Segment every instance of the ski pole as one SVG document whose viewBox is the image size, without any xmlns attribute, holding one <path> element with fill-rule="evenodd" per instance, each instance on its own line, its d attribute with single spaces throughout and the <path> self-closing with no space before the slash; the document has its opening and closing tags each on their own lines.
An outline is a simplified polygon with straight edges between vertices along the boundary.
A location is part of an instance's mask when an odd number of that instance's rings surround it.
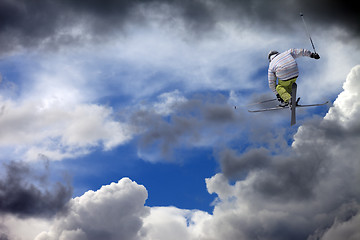
<svg viewBox="0 0 360 240">
<path fill-rule="evenodd" d="M 309 38 L 314 51 L 315 54 L 316 52 L 315 47 L 309 32 L 307 26 L 305 22 L 303 13 L 300 13 L 300 15 L 304 24 L 306 32 L 307 32 Z"/>
</svg>

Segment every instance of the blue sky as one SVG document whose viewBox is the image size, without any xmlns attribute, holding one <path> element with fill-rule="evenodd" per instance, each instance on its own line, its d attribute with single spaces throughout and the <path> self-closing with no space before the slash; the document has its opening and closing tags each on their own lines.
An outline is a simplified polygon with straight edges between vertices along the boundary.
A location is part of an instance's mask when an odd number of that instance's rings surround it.
<svg viewBox="0 0 360 240">
<path fill-rule="evenodd" d="M 141 160 L 136 154 L 136 143 L 132 143 L 115 150 L 107 152 L 97 151 L 76 161 L 72 160 L 67 160 L 52 165 L 53 171 L 60 172 L 64 172 L 68 171 L 72 176 L 75 196 L 81 196 L 86 190 L 97 190 L 102 186 L 119 180 L 124 177 L 128 177 L 140 184 L 145 184 L 150 194 L 146 204 L 149 206 L 162 206 L 171 205 L 187 209 L 199 209 L 210 212 L 212 209 L 211 203 L 216 198 L 207 192 L 204 179 L 212 176 L 220 170 L 217 162 L 212 156 L 212 149 L 184 150 L 180 154 L 181 159 L 187 159 L 181 162 L 173 162 L 151 163 Z"/>
<path fill-rule="evenodd" d="M 357 173 L 359 164 L 354 146 L 359 143 L 358 118 L 358 90 L 359 38 L 358 13 L 337 1 L 325 5 L 308 1 L 279 1 L 275 3 L 244 1 L 110 1 L 106 4 L 100 1 L 40 1 L 36 4 L 19 0 L 0 3 L 0 19 L 4 19 L 0 25 L 0 161 L 3 165 L 0 177 L 0 206 L 0 239 L 169 239 L 175 235 L 182 239 L 316 239 L 329 239 L 333 236 L 354 236 L 359 233 L 353 228 L 359 221 L 360 195 L 352 179 Z M 300 11 L 304 12 L 313 41 L 322 59 L 299 58 L 298 93 L 303 104 L 331 101 L 330 105 L 309 109 L 299 109 L 296 126 L 290 127 L 290 113 L 286 111 L 258 114 L 248 113 L 246 105 L 260 99 L 270 99 L 274 97 L 267 83 L 267 53 L 271 50 L 285 51 L 291 48 L 312 48 L 299 16 Z M 343 193 L 343 200 L 335 198 L 335 191 Z M 335 223 L 339 218 L 345 229 Z M 332 17 L 336 8 L 338 18 Z"/>
</svg>

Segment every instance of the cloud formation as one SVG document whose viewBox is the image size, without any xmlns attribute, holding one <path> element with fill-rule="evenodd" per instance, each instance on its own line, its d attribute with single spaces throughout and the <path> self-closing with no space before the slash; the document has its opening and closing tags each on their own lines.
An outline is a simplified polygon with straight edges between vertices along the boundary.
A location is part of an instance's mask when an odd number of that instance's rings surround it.
<svg viewBox="0 0 360 240">
<path fill-rule="evenodd" d="M 243 10 L 254 10 L 260 15 L 267 14 L 256 4 L 243 1 L 222 3 L 209 1 L 130 1 L 109 1 L 108 5 L 95 1 L 38 1 L 38 7 L 27 1 L 13 1 L 3 1 L 3 18 L 0 39 L 13 44 L 13 49 L 47 45 L 51 48 L 57 46 L 58 52 L 35 51 L 31 56 L 18 56 L 0 62 L 2 81 L 0 87 L 1 98 L 0 111 L 1 120 L 0 155 L 6 158 L 9 152 L 15 152 L 19 158 L 35 160 L 41 155 L 45 155 L 50 159 L 59 160 L 81 156 L 100 148 L 108 150 L 129 142 L 135 136 L 130 122 L 116 119 L 117 112 L 133 112 L 134 105 L 144 99 L 155 104 L 150 104 L 154 111 L 139 111 L 133 115 L 136 120 L 136 128 L 142 128 L 139 155 L 146 159 L 161 157 L 171 158 L 173 150 L 188 142 L 197 146 L 211 146 L 211 133 L 221 138 L 221 129 L 229 133 L 228 128 L 239 129 L 243 118 L 232 113 L 225 100 L 207 104 L 201 99 L 193 99 L 190 94 L 207 91 L 240 91 L 238 104 L 248 103 L 248 93 L 268 91 L 266 81 L 266 53 L 271 47 L 302 46 L 296 35 L 289 32 L 272 37 L 274 33 L 264 25 L 255 26 L 228 20 Z M 319 101 L 338 92 L 341 78 L 358 59 L 359 54 L 354 54 L 354 44 L 341 45 L 328 36 L 341 35 L 345 32 L 332 29 L 328 32 L 322 31 L 322 60 L 313 65 L 300 66 L 299 91 L 316 81 L 319 89 L 327 88 L 327 91 L 304 91 L 300 95 L 309 102 Z M 183 101 L 177 97 L 191 96 L 187 105 L 194 104 L 193 110 L 182 103 L 183 108 L 173 107 L 177 112 L 169 112 L 155 100 L 156 96 L 165 97 L 164 93 L 171 93 L 178 88 L 178 95 L 172 101 Z M 195 37 L 189 34 L 190 25 L 196 28 L 212 33 L 205 38 Z M 41 19 L 46 18 L 48 13 L 53 15 L 46 23 L 43 30 L 37 33 L 26 30 L 40 25 Z M 141 22 L 141 16 L 148 19 L 147 24 L 135 24 L 137 18 Z M 109 34 L 115 34 L 106 41 L 99 41 L 96 36 L 105 38 Z M 72 39 L 81 43 L 81 47 L 73 48 Z M 9 35 L 25 43 L 6 40 Z M 161 154 L 151 152 L 155 148 L 161 149 Z M 189 111 L 200 111 L 192 117 Z M 259 125 L 257 131 L 261 132 L 265 127 Z M 264 18 L 250 15 L 260 21 Z M 123 101 L 119 110 L 118 101 Z M 96 29 L 105 31 L 101 35 Z M 216 126 L 223 127 L 215 132 Z M 31 23 L 33 16 L 38 17 Z M 299 18 L 297 24 L 302 26 Z M 157 134 L 155 128 L 161 129 Z"/>
<path fill-rule="evenodd" d="M 314 119 L 301 126 L 287 154 L 272 154 L 264 149 L 256 149 L 244 154 L 239 154 L 232 150 L 227 150 L 220 155 L 224 171 L 206 180 L 208 193 L 216 193 L 218 197 L 212 215 L 201 211 L 180 209 L 173 207 L 144 207 L 148 192 L 144 187 L 126 178 L 106 186 L 95 192 L 90 191 L 81 196 L 70 201 L 70 209 L 67 215 L 59 216 L 51 229 L 38 235 L 36 239 L 95 239 L 100 236 L 109 239 L 136 239 L 140 240 L 177 238 L 191 240 L 244 239 L 307 239 L 311 240 L 356 239 L 359 235 L 358 225 L 360 213 L 360 192 L 357 185 L 360 171 L 358 153 L 359 134 L 349 134 L 360 127 L 357 118 L 360 111 L 358 94 L 360 90 L 359 80 L 360 66 L 355 66 L 348 76 L 342 92 L 324 119 Z M 234 184 L 230 184 L 226 176 L 241 177 Z M 342 141 L 338 140 L 336 135 L 332 135 L 332 129 L 342 136 Z M 230 165 L 234 170 L 226 170 Z M 340 127 L 334 130 L 332 126 Z"/>
<path fill-rule="evenodd" d="M 359 137 L 358 84 L 358 68 L 354 68 L 344 86 L 344 91 L 324 119 L 314 119 L 301 125 L 290 150 L 285 140 L 281 142 L 281 150 L 273 151 L 279 146 L 272 134 L 263 133 L 273 126 L 271 118 L 253 117 L 251 123 L 228 105 L 226 94 L 215 94 L 195 96 L 194 92 L 239 90 L 246 95 L 241 96 L 235 104 L 247 102 L 248 90 L 263 92 L 266 85 L 266 77 L 260 77 L 266 66 L 266 52 L 273 47 L 301 47 L 305 45 L 297 37 L 304 35 L 298 12 L 303 11 L 314 35 L 322 40 L 316 42 L 321 50 L 322 61 L 307 68 L 301 68 L 302 75 L 299 80 L 301 95 L 308 101 L 337 93 L 344 73 L 358 61 L 359 16 L 355 7 L 336 1 L 223 1 L 106 1 L 46 1 L 5 0 L 0 3 L 0 56 L 23 50 L 45 50 L 27 57 L 34 63 L 40 58 L 45 63 L 28 64 L 22 55 L 1 61 L 0 152 L 2 160 L 12 156 L 35 160 L 46 158 L 56 160 L 81 156 L 99 148 L 109 150 L 127 142 L 137 135 L 139 140 L 139 156 L 150 161 L 157 161 L 162 158 L 172 158 L 177 148 L 206 147 L 226 148 L 218 154 L 223 172 L 207 180 L 208 191 L 218 195 L 213 215 L 197 211 L 163 207 L 144 208 L 145 189 L 125 178 L 117 184 L 106 186 L 104 191 L 91 192 L 71 202 L 70 213 L 58 217 L 52 228 L 43 232 L 38 238 L 91 239 L 101 235 L 111 238 L 137 239 L 168 238 L 175 232 L 184 239 L 239 239 L 304 237 L 329 239 L 333 236 L 356 237 L 358 232 L 355 228 L 358 222 L 359 194 L 352 181 L 359 176 L 357 162 Z M 33 199 L 45 196 L 56 205 L 53 195 L 62 193 L 56 186 L 47 192 L 33 184 L 38 180 L 25 169 L 12 176 L 22 176 L 30 181 L 26 184 L 15 178 L 14 184 Z M 249 137 L 242 131 L 253 131 L 272 147 L 246 150 L 243 154 L 229 148 L 233 139 Z M 127 213 L 119 220 L 134 219 L 133 226 L 129 231 L 104 221 L 98 224 L 95 213 L 103 219 L 102 211 L 109 214 L 111 219 L 116 217 L 109 209 L 112 204 L 116 206 L 114 214 L 124 214 L 122 205 L 134 214 Z M 100 105 L 104 96 L 111 100 L 124 97 L 130 106 L 120 110 L 133 117 L 126 121 L 117 121 L 115 106 Z M 36 215 L 25 207 L 16 211 L 4 202 L 3 211 L 21 217 Z M 10 192 L 5 183 L 12 177 L 5 177 L 2 181 L 4 191 L 16 202 L 24 202 Z M 133 109 L 139 99 L 149 99 L 148 109 Z M 38 212 L 38 216 L 51 216 L 61 209 L 54 206 L 53 210 Z M 306 91 L 315 81 L 320 91 Z M 229 186 L 228 178 L 239 181 Z M 0 238 L 12 238 L 5 231 Z M 140 201 L 131 205 L 134 195 Z M 82 45 L 73 55 L 68 52 Z M 334 38 L 348 41 L 345 45 Z M 18 77 L 16 67 L 22 70 Z M 129 186 L 129 193 L 123 189 Z M 160 234 L 167 229 L 172 231 Z"/>
<path fill-rule="evenodd" d="M 126 177 L 115 183 L 111 183 L 110 185 L 104 186 L 97 191 L 89 191 L 80 197 L 74 198 L 69 203 L 69 213 L 64 216 L 60 216 L 55 222 L 52 228 L 39 234 L 35 239 L 38 240 L 57 240 L 64 239 L 88 240 L 107 239 L 111 240 L 120 239 L 132 240 L 139 239 L 139 231 L 143 225 L 143 218 L 149 214 L 149 209 L 144 206 L 147 196 L 147 192 L 144 186 L 139 185 Z"/>
<path fill-rule="evenodd" d="M 270 3 L 266 1 L 235 1 L 231 0 L 221 1 L 179 1 L 155 0 L 147 1 L 143 0 L 129 1 L 109 1 L 105 3 L 99 0 L 89 1 L 52 1 L 40 0 L 35 3 L 22 0 L 15 1 L 2 1 L 0 8 L 0 30 L 1 36 L 0 41 L 2 54 L 23 48 L 36 47 L 54 49 L 71 44 L 79 44 L 90 41 L 102 41 L 115 33 L 125 33 L 127 24 L 146 24 L 149 19 L 159 16 L 162 24 L 170 24 L 182 22 L 189 33 L 197 35 L 211 32 L 216 26 L 217 21 L 225 19 L 236 22 L 256 23 L 252 25 L 264 25 L 271 28 L 278 27 L 289 30 L 293 28 L 292 24 L 299 20 L 297 16 L 301 10 L 306 13 L 316 29 L 334 27 L 345 28 L 350 36 L 360 37 L 359 17 L 356 11 L 356 7 L 337 0 L 327 1 L 294 1 L 290 2 L 283 0 L 274 1 Z"/>
<path fill-rule="evenodd" d="M 190 99 L 185 98 L 177 91 L 168 93 L 165 93 L 159 97 L 159 101 L 154 103 L 152 107 L 147 107 L 134 112 L 131 116 L 131 122 L 139 135 L 139 156 L 146 160 L 150 161 L 173 160 L 175 150 L 180 147 L 209 147 L 216 143 L 234 138 L 242 130 L 241 125 L 245 122 L 244 112 L 240 110 L 236 112 L 231 105 L 227 104 L 228 98 L 220 93 L 213 96 L 208 96 L 199 94 Z"/>
<path fill-rule="evenodd" d="M 3 110 L 0 120 L 0 146 L 5 150 L 15 146 L 22 155 L 20 155 L 28 160 L 38 160 L 40 155 L 52 160 L 60 160 L 64 158 L 71 158 L 82 155 L 88 152 L 91 147 L 96 147 L 101 146 L 106 150 L 125 142 L 129 139 L 130 133 L 128 129 L 121 123 L 112 119 L 113 114 L 112 109 L 103 106 L 82 104 L 74 106 L 64 106 L 55 102 L 51 107 L 44 103 L 36 101 L 29 101 L 18 105 L 14 102 L 9 100 L 2 103 Z"/>
<path fill-rule="evenodd" d="M 359 211 L 360 192 L 357 186 L 360 172 L 358 157 L 360 153 L 357 147 L 360 141 L 358 116 L 360 111 L 358 95 L 360 91 L 360 66 L 356 66 L 350 72 L 344 85 L 344 90 L 338 97 L 324 119 L 314 119 L 301 126 L 295 135 L 291 150 L 285 154 L 278 154 L 274 155 L 263 149 L 253 149 L 244 154 L 237 154 L 231 150 L 225 150 L 220 159 L 224 173 L 215 176 L 207 180 L 208 191 L 217 193 L 221 202 L 214 209 L 214 239 L 226 238 L 235 239 L 241 236 L 245 239 L 261 238 L 266 239 L 329 239 L 332 231 L 342 235 L 341 239 L 355 237 L 360 233 L 354 229 L 354 222 L 358 220 Z M 241 178 L 235 185 L 228 185 L 226 176 L 231 177 L 239 177 L 239 173 Z M 229 225 L 228 231 L 224 231 L 216 226 L 221 223 Z M 347 231 L 342 232 L 346 227 Z"/>
<path fill-rule="evenodd" d="M 72 187 L 59 182 L 53 185 L 49 184 L 47 173 L 35 174 L 28 164 L 21 162 L 16 162 L 12 161 L 4 164 L 4 176 L 0 178 L 0 212 L 4 214 L 11 214 L 22 218 L 37 217 L 53 217 L 55 214 L 66 211 L 66 203 L 70 200 L 72 193 Z"/>
</svg>

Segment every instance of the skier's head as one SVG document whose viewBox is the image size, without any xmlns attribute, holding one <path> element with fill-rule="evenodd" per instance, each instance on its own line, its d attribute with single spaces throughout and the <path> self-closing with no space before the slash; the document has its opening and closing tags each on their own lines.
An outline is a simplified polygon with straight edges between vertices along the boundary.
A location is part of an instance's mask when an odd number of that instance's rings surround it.
<svg viewBox="0 0 360 240">
<path fill-rule="evenodd" d="M 275 50 L 271 50 L 268 54 L 268 59 L 270 63 L 271 61 L 275 56 L 279 54 L 279 52 Z"/>
</svg>

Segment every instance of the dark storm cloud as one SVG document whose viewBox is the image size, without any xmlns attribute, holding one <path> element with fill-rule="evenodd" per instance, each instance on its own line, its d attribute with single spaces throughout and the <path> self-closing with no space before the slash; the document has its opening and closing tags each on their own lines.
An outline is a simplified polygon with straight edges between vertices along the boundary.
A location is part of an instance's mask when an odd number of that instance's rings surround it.
<svg viewBox="0 0 360 240">
<path fill-rule="evenodd" d="M 2 54 L 16 49 L 20 47 L 36 47 L 46 43 L 48 48 L 55 48 L 65 44 L 80 43 L 85 40 L 80 36 L 74 36 L 61 30 L 68 28 L 80 22 L 87 24 L 85 31 L 92 36 L 91 39 L 100 39 L 108 37 L 111 33 L 121 31 L 125 23 L 134 22 L 145 24 L 148 20 L 145 11 L 137 11 L 136 7 L 141 5 L 168 16 L 163 24 L 168 24 L 172 18 L 180 17 L 186 25 L 186 29 L 193 33 L 200 34 L 212 30 L 217 20 L 222 19 L 229 19 L 233 21 L 241 21 L 246 20 L 257 27 L 276 27 L 276 34 L 292 27 L 293 23 L 300 24 L 299 12 L 303 11 L 307 19 L 311 23 L 312 27 L 321 30 L 333 25 L 345 29 L 351 34 L 358 37 L 360 33 L 360 16 L 358 12 L 356 2 L 345 3 L 341 1 L 312 1 L 308 0 L 302 1 L 288 1 L 284 0 L 268 1 L 264 0 L 256 1 L 239 1 L 227 0 L 223 1 L 177 0 L 170 1 L 162 0 L 136 0 L 132 1 L 124 0 L 115 1 L 85 0 L 72 1 L 68 0 L 62 1 L 41 0 L 35 1 L 17 0 L 9 1 L 0 1 L 0 50 Z M 169 13 L 163 10 L 160 5 L 165 5 L 172 9 Z"/>
<path fill-rule="evenodd" d="M 326 27 L 330 25 L 335 25 L 339 27 L 343 28 L 349 31 L 349 34 L 353 34 L 359 37 L 360 33 L 360 21 L 359 8 L 355 1 L 336 1 L 332 0 L 332 1 L 321 0 L 319 1 L 299 1 L 300 10 L 307 14 L 308 20 L 313 20 L 319 25 L 318 29 L 321 29 L 322 26 Z"/>
<path fill-rule="evenodd" d="M 2 233 L 1 232 L 0 239 L 1 240 L 9 240 L 8 236 L 6 234 Z"/>
<path fill-rule="evenodd" d="M 171 158 L 173 148 L 178 144 L 181 138 L 192 137 L 196 136 L 196 125 L 198 124 L 195 119 L 191 119 L 182 117 L 174 116 L 171 117 L 171 121 L 167 121 L 157 114 L 152 112 L 145 111 L 141 111 L 136 113 L 132 116 L 132 122 L 137 126 L 145 130 L 144 134 L 141 135 L 140 144 L 140 148 L 145 149 L 151 148 L 160 149 L 163 157 L 167 158 Z"/>
<path fill-rule="evenodd" d="M 0 44 L 1 53 L 13 50 L 19 46 L 23 46 L 27 47 L 32 46 L 36 46 L 44 39 L 53 35 L 57 29 L 61 15 L 58 10 L 56 1 L 38 0 L 40 1 L 28 1 L 17 0 L 13 1 L 0 1 Z"/>
<path fill-rule="evenodd" d="M 243 18 L 247 18 L 256 23 L 267 26 L 277 26 L 289 27 L 293 23 L 302 22 L 298 13 L 302 12 L 308 21 L 320 30 L 332 26 L 338 26 L 347 29 L 350 34 L 354 34 L 358 37 L 360 33 L 360 17 L 358 13 L 358 8 L 355 2 L 347 2 L 336 0 L 319 0 L 315 1 L 307 0 L 297 0 L 293 1 L 281 0 L 268 1 L 264 0 L 255 1 L 237 0 L 225 0 L 223 5 L 230 6 L 232 10 L 239 13 L 238 17 Z"/>
<path fill-rule="evenodd" d="M 219 154 L 219 158 L 224 175 L 230 178 L 235 178 L 242 179 L 251 172 L 261 172 L 256 179 L 253 186 L 255 191 L 267 198 L 289 199 L 292 198 L 305 198 L 312 197 L 314 186 L 318 183 L 319 179 L 326 177 L 332 161 L 342 161 L 346 159 L 333 159 L 332 153 L 336 150 L 336 154 L 340 155 L 348 149 L 353 149 L 348 152 L 346 157 L 349 161 L 353 161 L 359 157 L 356 154 L 357 146 L 360 140 L 360 126 L 358 120 L 350 121 L 345 125 L 337 119 L 328 119 L 325 121 L 321 118 L 314 117 L 303 124 L 300 132 L 302 139 L 307 139 L 307 141 L 295 141 L 297 148 L 285 149 L 275 154 L 269 150 L 263 148 L 253 149 L 247 152 L 240 154 L 230 149 L 225 149 Z M 331 107 L 331 114 L 340 117 L 343 113 L 339 107 Z M 356 80 L 354 85 L 353 89 L 356 89 Z M 315 143 L 314 139 L 319 139 Z"/>
<path fill-rule="evenodd" d="M 151 7 L 160 7 L 156 4 L 167 4 L 173 8 L 178 9 L 180 13 L 188 22 L 188 27 L 193 28 L 207 30 L 214 22 L 212 16 L 212 10 L 204 2 L 196 0 L 177 0 L 173 1 L 163 0 L 135 0 L 131 1 L 127 0 L 112 0 L 108 1 L 94 0 L 89 1 L 85 0 L 71 1 L 73 0 L 65 0 L 66 5 L 76 12 L 85 13 L 96 17 L 100 20 L 105 20 L 107 25 L 112 26 L 117 26 L 123 22 L 134 17 L 132 12 L 136 6 L 143 4 L 147 4 Z M 143 17 L 139 15 L 136 17 L 140 18 Z"/>
<path fill-rule="evenodd" d="M 48 176 L 43 173 L 39 174 L 32 171 L 28 165 L 22 162 L 15 162 L 13 161 L 4 165 L 5 176 L 0 179 L 0 212 L 9 214 L 13 214 L 22 217 L 51 217 L 57 213 L 65 210 L 68 201 L 72 195 L 72 187 L 63 185 L 62 183 L 58 182 L 54 185 L 49 185 Z"/>
<path fill-rule="evenodd" d="M 242 222 L 241 218 L 229 220 L 237 226 L 242 226 L 241 231 L 248 237 L 244 239 L 307 239 L 311 240 L 320 239 L 332 225 L 340 225 L 349 221 L 359 213 L 359 193 L 356 180 L 358 164 L 358 150 L 353 155 L 340 152 L 340 149 L 348 149 L 344 152 L 357 147 L 348 145 L 344 142 L 316 142 L 312 140 L 322 133 L 323 129 L 310 129 L 306 130 L 309 140 L 299 146 L 298 150 L 289 156 L 272 155 L 269 151 L 262 149 L 253 149 L 244 154 L 237 154 L 232 150 L 226 150 L 221 156 L 221 165 L 224 173 L 229 177 L 237 177 L 241 181 L 247 178 L 246 174 L 252 175 L 252 180 L 245 184 L 243 197 L 250 201 L 252 208 L 262 211 L 271 209 L 272 204 L 284 204 L 280 211 L 289 214 L 280 219 L 276 214 L 271 217 L 271 227 L 262 231 L 263 220 L 254 220 L 250 222 Z M 337 150 L 334 157 L 330 152 L 329 145 Z M 353 145 L 359 144 L 359 139 L 353 139 Z M 317 219 L 318 215 L 322 217 Z"/>
<path fill-rule="evenodd" d="M 207 106 L 204 110 L 204 117 L 207 121 L 217 123 L 215 122 L 222 123 L 231 122 L 236 119 L 235 118 L 234 111 L 231 107 L 227 106 L 214 104 L 215 105 Z"/>
<path fill-rule="evenodd" d="M 136 7 L 146 4 L 155 11 L 162 12 L 160 5 L 165 4 L 176 10 L 185 20 L 189 29 L 200 29 L 207 30 L 213 23 L 212 15 L 208 7 L 199 1 L 187 1 L 139 0 L 130 1 L 126 0 L 113 0 L 109 1 L 93 0 L 87 1 L 83 0 L 75 1 L 66 0 L 62 1 L 58 0 L 53 1 L 49 0 L 30 1 L 24 0 L 16 0 L 12 1 L 0 1 L 0 53 L 3 54 L 24 47 L 37 47 L 41 45 L 44 48 L 56 48 L 68 44 L 79 44 L 86 40 L 79 36 L 75 36 L 70 33 L 62 30 L 69 29 L 77 24 L 85 24 L 84 31 L 94 40 L 105 39 L 115 32 L 121 32 L 125 23 L 131 22 L 147 24 L 146 14 L 140 11 L 136 11 Z M 169 18 L 175 17 L 168 15 Z"/>
<path fill-rule="evenodd" d="M 302 126 L 308 130 L 301 132 L 304 139 L 309 139 L 309 142 L 298 143 L 297 149 L 292 151 L 274 155 L 269 151 L 263 148 L 257 149 L 252 149 L 248 152 L 241 154 L 236 153 L 234 150 L 226 149 L 220 153 L 220 161 L 223 173 L 229 178 L 244 178 L 250 172 L 261 172 L 256 179 L 253 186 L 255 191 L 267 198 L 274 198 L 286 200 L 290 199 L 307 198 L 312 197 L 314 187 L 319 180 L 328 172 L 329 164 L 331 160 L 331 153 L 330 149 L 339 149 L 338 152 L 341 153 L 341 149 L 356 149 L 356 145 L 359 143 L 360 129 L 360 125 L 356 122 L 345 127 L 337 121 L 323 121 L 320 119 L 314 118 L 304 123 Z M 324 141 L 314 144 L 311 140 L 317 138 Z M 337 109 L 333 109 L 333 114 L 336 110 Z"/>
<path fill-rule="evenodd" d="M 241 178 L 245 177 L 248 172 L 253 170 L 260 169 L 268 166 L 270 158 L 269 153 L 266 149 L 263 148 L 259 149 L 253 149 L 241 156 L 238 156 L 235 151 L 230 149 L 226 149 L 220 153 L 221 164 L 224 175 L 230 178 Z"/>
<path fill-rule="evenodd" d="M 250 150 L 244 153 L 238 153 L 233 150 L 226 149 L 219 155 L 223 174 L 230 178 L 237 178 L 236 191 L 240 202 L 249 204 L 254 212 L 274 211 L 262 230 L 264 219 L 255 217 L 250 221 L 245 221 L 240 217 L 225 220 L 236 226 L 236 231 L 241 231 L 249 239 L 259 238 L 264 239 L 349 239 L 359 233 L 358 228 L 354 225 L 358 223 L 360 208 L 360 193 L 358 185 L 359 173 L 359 148 L 360 134 L 358 94 L 359 90 L 359 66 L 353 69 L 344 85 L 344 91 L 338 97 L 325 119 L 315 118 L 304 123 L 298 130 L 294 137 L 294 143 L 287 151 L 275 154 L 262 148 Z M 328 238 L 337 231 L 337 237 Z M 279 218 L 278 211 L 286 214 Z M 348 226 L 347 230 L 342 229 L 338 226 Z M 267 228 L 269 223 L 271 221 L 271 227 Z"/>
<path fill-rule="evenodd" d="M 347 141 L 340 143 L 335 141 L 314 143 L 315 136 L 326 136 L 322 132 L 325 128 L 308 130 L 307 134 L 311 135 L 308 142 L 300 145 L 298 149 L 288 156 L 274 155 L 264 149 L 253 149 L 246 153 L 240 154 L 228 149 L 220 154 L 222 172 L 229 178 L 244 182 L 251 175 L 251 181 L 247 182 L 242 190 L 254 209 L 262 211 L 272 204 L 284 204 L 281 212 L 287 212 L 288 216 L 280 218 L 274 214 L 270 229 L 260 231 L 263 222 L 254 220 L 249 223 L 235 219 L 229 220 L 237 226 L 243 226 L 240 231 L 249 239 L 259 238 L 264 239 L 319 239 L 336 220 L 340 223 L 347 222 L 359 213 L 359 198 L 356 180 L 356 169 L 344 171 L 347 167 L 342 169 L 341 165 L 358 166 L 357 160 L 351 155 L 342 155 L 341 151 L 333 157 L 329 150 L 329 145 L 336 149 L 352 149 L 356 147 L 351 145 L 344 147 Z M 304 206 L 303 212 L 293 212 L 296 206 Z M 359 143 L 359 139 L 352 139 L 355 145 Z M 322 215 L 321 220 L 314 217 Z"/>
<path fill-rule="evenodd" d="M 131 121 L 135 127 L 141 131 L 139 148 L 143 150 L 150 149 L 160 149 L 161 155 L 167 159 L 172 159 L 173 150 L 178 146 L 185 146 L 201 142 L 209 138 L 216 139 L 216 137 L 229 136 L 237 132 L 241 129 L 240 124 L 244 123 L 245 117 L 241 114 L 237 114 L 240 110 L 235 112 L 233 108 L 227 104 L 225 96 L 215 96 L 209 103 L 206 96 L 198 96 L 185 102 L 179 103 L 173 106 L 173 112 L 168 116 L 163 116 L 155 111 L 151 110 L 143 110 L 133 113 Z"/>
<path fill-rule="evenodd" d="M 238 18 L 247 19 L 267 25 L 273 25 L 277 26 L 281 24 L 285 25 L 294 21 L 298 21 L 300 12 L 305 13 L 306 17 L 321 24 L 328 25 L 339 25 L 348 29 L 357 34 L 360 32 L 360 18 L 356 2 L 346 2 L 338 0 L 320 0 L 316 1 L 306 0 L 297 1 L 277 0 L 273 1 L 261 0 L 257 1 L 237 0 L 227 0 L 219 2 L 215 1 L 185 0 L 133 0 L 135 1 L 122 0 L 118 1 L 114 0 L 110 1 L 92 0 L 88 1 L 84 0 L 75 1 L 65 0 L 66 4 L 70 7 L 82 12 L 89 12 L 102 18 L 106 18 L 116 16 L 124 19 L 129 16 L 134 7 L 140 4 L 156 3 L 167 4 L 180 11 L 185 21 L 187 21 L 189 27 L 198 30 L 210 30 L 215 22 L 214 18 L 223 15 L 222 17 L 236 16 Z"/>
<path fill-rule="evenodd" d="M 318 180 L 321 173 L 319 169 L 322 169 L 322 165 L 324 154 L 321 149 L 307 149 L 308 154 L 305 154 L 300 157 L 295 155 L 287 156 L 271 156 L 271 153 L 265 149 L 262 148 L 258 149 L 253 149 L 246 153 L 238 156 L 234 151 L 228 149 L 223 151 L 220 156 L 220 161 L 223 173 L 230 178 L 245 178 L 248 173 L 253 172 L 261 172 L 257 178 L 253 186 L 255 191 L 266 198 L 274 198 L 280 201 L 287 201 L 290 199 L 301 199 L 311 197 L 314 185 Z M 320 154 L 322 158 L 318 157 Z"/>
</svg>

